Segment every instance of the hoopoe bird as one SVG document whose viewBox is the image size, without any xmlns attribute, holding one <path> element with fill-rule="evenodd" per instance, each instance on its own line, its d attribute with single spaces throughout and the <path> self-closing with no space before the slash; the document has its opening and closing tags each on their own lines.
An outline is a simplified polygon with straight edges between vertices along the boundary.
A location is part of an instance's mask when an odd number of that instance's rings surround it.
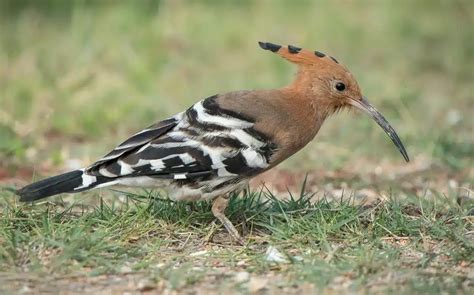
<svg viewBox="0 0 474 295">
<path fill-rule="evenodd" d="M 263 90 L 237 91 L 212 96 L 199 101 L 185 111 L 152 125 L 130 137 L 102 158 L 88 167 L 48 178 L 28 185 L 17 191 L 21 201 L 30 202 L 61 193 L 75 193 L 115 185 L 167 188 L 170 198 L 177 201 L 213 200 L 212 212 L 236 241 L 242 243 L 241 236 L 224 213 L 228 203 L 229 193 L 244 189 L 251 178 L 274 167 L 300 150 L 314 138 L 327 118 L 342 108 L 354 107 L 367 113 L 380 125 L 396 146 L 408 163 L 409 157 L 398 135 L 383 116 L 363 96 L 357 82 L 349 70 L 334 58 L 318 51 L 311 51 L 292 46 L 282 46 L 266 42 L 258 42 L 261 48 L 277 54 L 298 66 L 296 78 L 290 85 L 279 89 Z"/>
</svg>

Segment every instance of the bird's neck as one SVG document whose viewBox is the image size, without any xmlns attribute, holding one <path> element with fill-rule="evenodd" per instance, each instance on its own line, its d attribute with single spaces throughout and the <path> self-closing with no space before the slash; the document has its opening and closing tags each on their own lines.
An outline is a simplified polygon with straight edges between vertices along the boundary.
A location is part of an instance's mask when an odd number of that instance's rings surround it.
<svg viewBox="0 0 474 295">
<path fill-rule="evenodd" d="M 329 114 L 326 107 L 318 104 L 308 92 L 303 92 L 290 86 L 281 89 L 273 90 L 260 90 L 256 92 L 262 103 L 261 108 L 266 110 L 256 123 L 256 128 L 267 134 L 271 134 L 274 141 L 278 145 L 278 150 L 272 158 L 271 168 L 300 150 L 305 146 L 315 137 L 323 123 Z M 257 110 L 261 106 L 256 106 Z"/>
<path fill-rule="evenodd" d="M 331 113 L 329 106 L 326 105 L 315 99 L 313 95 L 308 91 L 304 91 L 306 88 L 296 87 L 301 85 L 293 84 L 278 90 L 281 94 L 279 97 L 281 100 L 280 104 L 283 111 L 288 114 L 289 121 L 280 122 L 284 134 L 282 137 L 285 145 L 291 148 L 295 152 L 301 149 L 315 137 L 325 120 Z"/>
</svg>

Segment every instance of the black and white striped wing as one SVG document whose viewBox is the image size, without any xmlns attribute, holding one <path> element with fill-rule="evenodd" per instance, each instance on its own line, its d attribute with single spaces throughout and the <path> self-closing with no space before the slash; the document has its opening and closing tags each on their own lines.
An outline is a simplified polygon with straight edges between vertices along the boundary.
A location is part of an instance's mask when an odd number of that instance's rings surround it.
<svg viewBox="0 0 474 295">
<path fill-rule="evenodd" d="M 264 136 L 253 129 L 254 124 L 253 120 L 228 110 L 221 109 L 213 96 L 197 103 L 185 112 L 179 114 L 168 120 L 161 122 L 154 127 L 138 133 L 120 145 L 112 152 L 88 168 L 88 174 L 113 178 L 146 176 L 156 178 L 182 180 L 215 180 L 209 186 L 219 185 L 223 181 L 227 181 L 233 178 L 244 178 L 255 174 L 267 168 L 272 151 L 273 146 Z"/>
<path fill-rule="evenodd" d="M 135 134 L 119 145 L 113 150 L 109 153 L 97 161 L 87 168 L 87 172 L 95 172 L 103 164 L 110 163 L 118 160 L 122 156 L 137 150 L 152 140 L 161 136 L 166 133 L 171 129 L 176 126 L 179 119 L 179 115 L 171 118 L 154 124 L 147 128 Z"/>
</svg>

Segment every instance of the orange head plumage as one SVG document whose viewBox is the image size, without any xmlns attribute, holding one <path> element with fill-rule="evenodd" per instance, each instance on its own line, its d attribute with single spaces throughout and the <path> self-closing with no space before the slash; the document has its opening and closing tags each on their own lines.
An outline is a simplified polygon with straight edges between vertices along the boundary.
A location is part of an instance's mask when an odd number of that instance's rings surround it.
<svg viewBox="0 0 474 295">
<path fill-rule="evenodd" d="M 346 67 L 338 62 L 335 58 L 327 55 L 319 51 L 311 51 L 290 45 L 286 46 L 282 46 L 266 42 L 258 42 L 262 49 L 269 50 L 277 54 L 298 66 L 298 72 L 295 80 L 289 87 L 293 90 L 313 98 L 320 105 L 327 105 L 330 112 L 334 112 L 342 107 L 350 105 L 352 100 L 359 100 L 362 96 L 358 83 Z"/>
<path fill-rule="evenodd" d="M 390 125 L 380 112 L 373 107 L 362 94 L 359 85 L 348 69 L 334 58 L 318 51 L 312 51 L 304 49 L 291 45 L 283 46 L 267 42 L 258 42 L 261 48 L 275 53 L 298 66 L 298 72 L 295 80 L 287 89 L 302 96 L 308 97 L 312 103 L 316 104 L 320 108 L 324 109 L 327 114 L 331 114 L 343 107 L 355 107 L 367 113 L 381 126 L 397 147 L 407 162 L 409 159 L 407 153 L 401 141 L 395 131 Z"/>
</svg>

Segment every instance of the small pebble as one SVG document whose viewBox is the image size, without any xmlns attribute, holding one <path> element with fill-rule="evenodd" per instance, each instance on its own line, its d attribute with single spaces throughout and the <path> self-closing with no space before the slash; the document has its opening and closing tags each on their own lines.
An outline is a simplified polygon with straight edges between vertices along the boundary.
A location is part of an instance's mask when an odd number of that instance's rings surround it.
<svg viewBox="0 0 474 295">
<path fill-rule="evenodd" d="M 190 254 L 188 255 L 193 257 L 196 256 L 201 256 L 206 254 L 209 252 L 206 250 L 201 250 L 203 251 L 198 251 Z"/>
<path fill-rule="evenodd" d="M 243 271 L 241 272 L 237 272 L 234 277 L 234 281 L 237 283 L 243 283 L 249 281 L 250 277 L 250 274 L 247 272 Z"/>
<path fill-rule="evenodd" d="M 283 263 L 289 263 L 289 262 L 288 258 L 277 249 L 275 247 L 271 246 L 269 246 L 265 254 L 265 258 L 268 262 Z"/>
</svg>

